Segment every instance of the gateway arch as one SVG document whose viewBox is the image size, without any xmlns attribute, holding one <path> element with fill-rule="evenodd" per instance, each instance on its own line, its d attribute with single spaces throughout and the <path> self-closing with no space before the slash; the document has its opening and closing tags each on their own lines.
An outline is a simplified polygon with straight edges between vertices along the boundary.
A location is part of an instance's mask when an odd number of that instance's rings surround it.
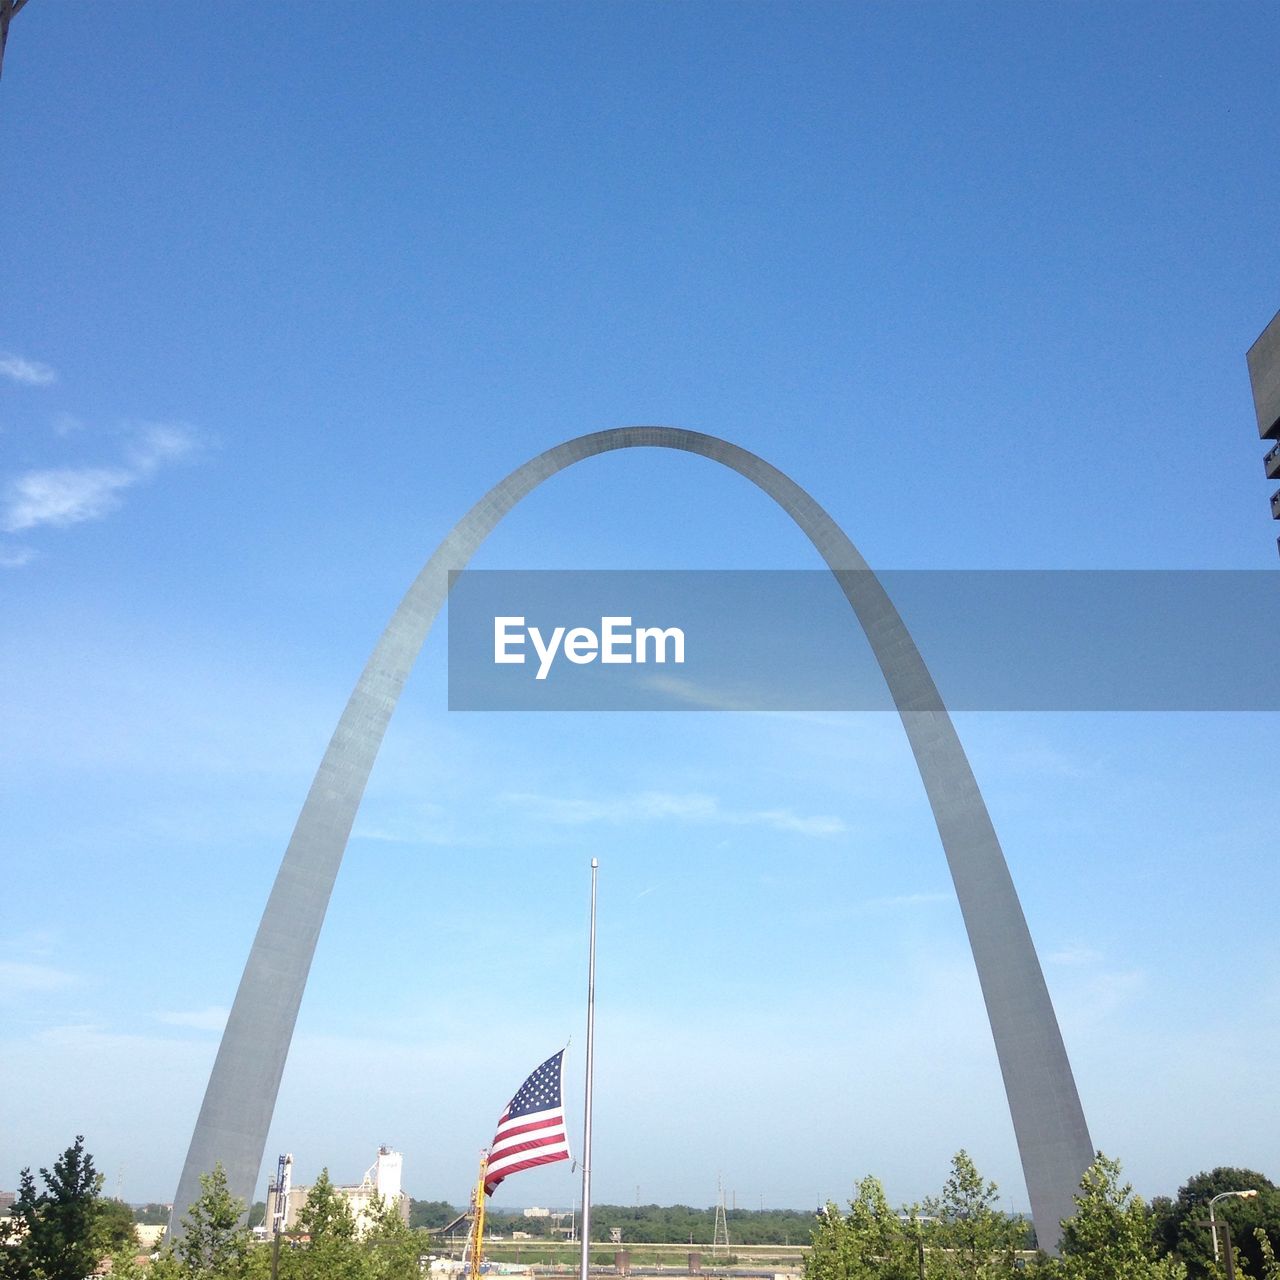
<svg viewBox="0 0 1280 1280">
<path fill-rule="evenodd" d="M 872 647 L 902 721 L 926 790 L 954 882 L 988 1013 L 1039 1241 L 1056 1250 L 1062 1220 L 1074 1212 L 1073 1196 L 1094 1153 L 1045 979 L 998 840 L 966 755 L 921 655 L 878 579 L 838 525 L 804 489 L 760 457 L 723 439 L 682 429 L 636 425 L 573 438 L 531 459 L 496 485 L 467 512 L 431 556 L 394 613 L 356 684 L 316 773 L 270 894 L 224 1031 L 175 1196 L 169 1238 L 180 1234 L 182 1217 L 200 1193 L 199 1177 L 221 1161 L 232 1193 L 251 1203 L 282 1073 L 321 925 L 368 777 L 409 672 L 449 590 L 449 571 L 463 569 L 487 535 L 523 497 L 566 467 L 600 454 L 629 448 L 665 448 L 695 454 L 722 464 L 757 485 L 791 516 L 829 566 Z"/>
</svg>

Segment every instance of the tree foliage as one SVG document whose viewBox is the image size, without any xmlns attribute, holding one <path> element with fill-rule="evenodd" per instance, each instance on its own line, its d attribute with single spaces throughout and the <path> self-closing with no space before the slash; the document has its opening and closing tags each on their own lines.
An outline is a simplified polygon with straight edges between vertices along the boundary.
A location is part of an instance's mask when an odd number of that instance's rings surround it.
<svg viewBox="0 0 1280 1280">
<path fill-rule="evenodd" d="M 965 1150 L 961 1149 L 953 1158 L 951 1170 L 940 1196 L 925 1200 L 923 1227 L 927 1243 L 933 1246 L 928 1258 L 930 1275 L 975 1280 L 979 1277 L 1013 1274 L 1016 1251 L 1025 1233 L 1022 1225 L 998 1209 L 997 1184 L 984 1179 Z"/>
<path fill-rule="evenodd" d="M 1131 1185 L 1120 1183 L 1120 1162 L 1099 1153 L 1082 1178 L 1081 1189 L 1075 1198 L 1076 1214 L 1064 1223 L 1061 1245 L 1062 1257 L 1056 1269 L 1065 1280 L 1182 1280 L 1187 1274 L 1182 1262 L 1161 1255 L 1152 1233 L 1150 1214 L 1141 1198 L 1133 1194 Z"/>
<path fill-rule="evenodd" d="M 159 1202 L 149 1202 L 133 1208 L 134 1221 L 140 1225 L 150 1225 L 163 1226 L 168 1224 L 170 1213 L 170 1206 Z"/>
<path fill-rule="evenodd" d="M 375 1199 L 366 1213 L 368 1227 L 361 1236 L 348 1201 L 334 1188 L 327 1171 L 323 1169 L 310 1191 L 298 1221 L 298 1231 L 302 1237 L 281 1253 L 280 1280 L 420 1280 L 419 1258 L 427 1253 L 427 1233 L 408 1229 L 397 1205 Z"/>
<path fill-rule="evenodd" d="M 914 1206 L 900 1211 L 892 1210 L 877 1179 L 863 1178 L 845 1216 L 832 1204 L 819 1214 L 805 1266 L 805 1280 L 915 1280 L 923 1274 L 933 1280 L 990 1280 L 1013 1275 L 1019 1264 L 1017 1249 L 1025 1243 L 1026 1225 L 997 1208 L 997 1185 L 983 1178 L 963 1149 L 953 1159 L 951 1172 L 940 1194 L 927 1199 L 922 1209 Z"/>
<path fill-rule="evenodd" d="M 1255 1228 L 1254 1237 L 1260 1253 L 1260 1268 L 1258 1272 L 1259 1280 L 1280 1280 L 1280 1259 L 1277 1259 L 1275 1249 L 1266 1231 L 1261 1228 Z"/>
<path fill-rule="evenodd" d="M 660 1244 L 690 1244 L 709 1248 L 714 1238 L 715 1209 L 678 1204 L 670 1205 L 645 1204 L 633 1205 L 592 1204 L 591 1231 L 593 1241 L 608 1243 L 612 1228 L 621 1228 L 624 1240 Z M 730 1238 L 734 1245 L 769 1244 L 800 1244 L 807 1240 L 814 1223 L 814 1210 L 727 1208 L 726 1215 Z M 487 1228 L 500 1235 L 516 1230 L 526 1232 L 534 1239 L 557 1238 L 552 1218 L 525 1218 L 520 1211 L 489 1208 L 486 1217 Z M 462 1209 L 442 1201 L 411 1201 L 410 1226 L 440 1228 L 458 1216 Z M 568 1213 L 563 1214 L 563 1225 L 568 1227 Z"/>
<path fill-rule="evenodd" d="M 100 1240 L 106 1251 L 112 1254 L 127 1252 L 137 1246 L 138 1241 L 133 1210 L 125 1201 L 114 1198 L 101 1198 L 98 1203 L 98 1229 Z"/>
<path fill-rule="evenodd" d="M 367 1261 L 365 1272 L 367 1280 L 412 1280 L 419 1275 L 419 1257 L 427 1251 L 426 1234 L 413 1232 L 405 1222 L 397 1204 L 385 1202 L 379 1196 L 367 1210 L 371 1225 L 363 1241 Z"/>
<path fill-rule="evenodd" d="M 1239 1249 L 1244 1270 L 1251 1277 L 1263 1277 L 1266 1264 L 1264 1250 L 1256 1232 L 1261 1230 L 1273 1252 L 1280 1247 L 1280 1191 L 1266 1175 L 1248 1168 L 1220 1167 L 1191 1176 L 1173 1199 L 1161 1198 L 1153 1202 L 1155 1236 L 1162 1250 L 1184 1262 L 1191 1280 L 1210 1280 L 1221 1272 L 1215 1265 L 1211 1232 L 1202 1223 L 1209 1217 L 1209 1200 L 1221 1193 L 1243 1190 L 1257 1190 L 1259 1196 L 1245 1200 L 1233 1196 L 1219 1201 L 1214 1208 L 1215 1218 L 1228 1225 L 1233 1243 Z"/>
<path fill-rule="evenodd" d="M 6 1243 L 0 1261 L 0 1275 L 6 1280 L 82 1280 L 93 1272 L 103 1255 L 109 1251 L 110 1224 L 103 1221 L 99 1196 L 102 1180 L 85 1148 L 82 1134 L 77 1136 L 72 1146 L 66 1149 L 50 1169 L 40 1168 L 44 1189 L 38 1192 L 29 1168 L 22 1170 L 12 1214 L 21 1224 L 14 1239 Z"/>
<path fill-rule="evenodd" d="M 444 1201 L 410 1200 L 410 1227 L 414 1229 L 423 1228 L 441 1228 L 457 1217 L 461 1210 Z M 525 1222 L 540 1222 L 546 1220 L 534 1220 L 526 1219 Z"/>
<path fill-rule="evenodd" d="M 365 1257 L 356 1240 L 356 1224 L 348 1202 L 337 1193 L 326 1169 L 321 1170 L 298 1217 L 297 1230 L 307 1238 L 282 1254 L 280 1274 L 290 1280 L 365 1280 Z"/>
<path fill-rule="evenodd" d="M 847 1215 L 842 1215 L 834 1203 L 829 1203 L 820 1213 L 812 1233 L 810 1250 L 804 1261 L 804 1280 L 914 1280 L 918 1273 L 919 1246 L 914 1244 L 902 1222 L 889 1205 L 880 1182 L 868 1175 L 859 1182 Z"/>
<path fill-rule="evenodd" d="M 175 1243 L 172 1252 L 183 1280 L 242 1280 L 247 1275 L 250 1238 L 247 1228 L 241 1225 L 245 1209 L 244 1201 L 231 1194 L 223 1167 L 218 1163 L 212 1173 L 200 1176 L 201 1193 L 183 1218 L 183 1234 Z"/>
<path fill-rule="evenodd" d="M 411 1231 L 404 1223 L 397 1206 L 375 1200 L 368 1212 L 369 1228 L 360 1235 L 348 1201 L 333 1185 L 326 1169 L 318 1176 L 299 1215 L 297 1229 L 279 1241 L 255 1242 L 245 1223 L 245 1203 L 231 1195 L 221 1166 L 201 1178 L 201 1194 L 184 1219 L 184 1235 L 149 1268 L 145 1280 L 269 1280 L 274 1249 L 279 1248 L 279 1280 L 420 1280 L 419 1258 L 427 1253 L 427 1233 Z M 123 1280 L 145 1279 L 125 1272 Z"/>
</svg>

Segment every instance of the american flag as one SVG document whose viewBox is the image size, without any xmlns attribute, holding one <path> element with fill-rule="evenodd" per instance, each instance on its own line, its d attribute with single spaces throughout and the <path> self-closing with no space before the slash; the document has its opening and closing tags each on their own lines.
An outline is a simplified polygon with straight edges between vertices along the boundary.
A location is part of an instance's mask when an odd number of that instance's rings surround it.
<svg viewBox="0 0 1280 1280">
<path fill-rule="evenodd" d="M 510 1174 L 540 1165 L 570 1159 L 564 1118 L 562 1081 L 564 1049 L 544 1062 L 527 1078 L 510 1102 L 499 1121 L 488 1159 L 485 1190 L 488 1195 Z"/>
</svg>

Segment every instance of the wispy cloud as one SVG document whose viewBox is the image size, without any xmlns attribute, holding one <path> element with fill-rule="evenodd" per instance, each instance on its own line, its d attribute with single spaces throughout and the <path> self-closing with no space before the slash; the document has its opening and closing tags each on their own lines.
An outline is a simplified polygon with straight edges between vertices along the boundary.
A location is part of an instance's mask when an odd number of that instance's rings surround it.
<svg viewBox="0 0 1280 1280">
<path fill-rule="evenodd" d="M 37 556 L 35 549 L 23 544 L 11 544 L 9 545 L 0 545 L 0 569 L 13 569 L 20 568 L 32 562 Z"/>
<path fill-rule="evenodd" d="M 28 994 L 45 993 L 75 985 L 77 979 L 74 975 L 50 965 L 13 961 L 0 961 L 0 997 L 11 997 Z"/>
<path fill-rule="evenodd" d="M 668 675 L 654 675 L 644 681 L 649 687 L 676 700 L 702 709 L 722 711 L 736 711 L 759 710 L 760 702 L 749 697 L 711 688 L 686 678 Z"/>
<path fill-rule="evenodd" d="M 1 527 L 8 533 L 25 531 L 45 525 L 60 527 L 100 518 L 120 507 L 122 491 L 137 482 L 138 477 L 129 470 L 113 467 L 82 467 L 30 471 L 10 484 Z"/>
<path fill-rule="evenodd" d="M 925 906 L 954 900 L 954 894 L 938 892 L 919 892 L 915 893 L 884 896 L 867 899 L 865 905 L 869 907 L 896 908 Z"/>
<path fill-rule="evenodd" d="M 167 1025 L 216 1032 L 221 1031 L 225 1025 L 229 1010 L 220 1006 L 210 1006 L 200 1010 L 174 1011 L 163 1012 L 156 1015 L 158 1020 Z"/>
<path fill-rule="evenodd" d="M 826 815 L 803 816 L 788 808 L 749 810 L 726 809 L 715 796 L 697 793 L 679 794 L 655 790 L 600 800 L 558 797 L 529 793 L 511 793 L 503 797 L 504 802 L 533 814 L 541 822 L 571 825 L 598 823 L 618 824 L 648 821 L 669 821 L 713 825 L 760 826 L 779 831 L 812 836 L 829 836 L 843 833 L 847 827 L 840 818 Z"/>
<path fill-rule="evenodd" d="M 198 436 L 191 428 L 181 424 L 162 424 L 150 423 L 139 428 L 127 447 L 127 455 L 138 478 L 149 476 L 164 465 L 185 460 L 198 451 L 200 443 Z"/>
<path fill-rule="evenodd" d="M 53 368 L 40 362 L 30 360 L 13 353 L 0 353 L 0 374 L 20 384 L 30 386 L 46 386 L 55 382 L 58 376 Z"/>
<path fill-rule="evenodd" d="M 152 477 L 161 467 L 190 458 L 199 448 L 199 437 L 191 428 L 174 424 L 147 424 L 134 431 L 125 449 L 124 463 L 115 465 L 51 468 L 28 471 L 10 482 L 0 514 L 0 532 L 18 533 L 46 526 L 63 527 L 103 518 L 121 506 L 125 491 Z"/>
<path fill-rule="evenodd" d="M 1085 946 L 1068 946 L 1049 953 L 1046 957 L 1047 961 L 1053 964 L 1069 967 L 1081 967 L 1098 965 L 1103 959 L 1102 954 L 1095 949 Z"/>
</svg>

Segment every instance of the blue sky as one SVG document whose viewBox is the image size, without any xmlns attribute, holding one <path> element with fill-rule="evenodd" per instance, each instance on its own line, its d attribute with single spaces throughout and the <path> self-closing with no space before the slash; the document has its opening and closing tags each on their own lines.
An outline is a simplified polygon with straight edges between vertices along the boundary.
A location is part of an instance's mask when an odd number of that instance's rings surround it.
<svg viewBox="0 0 1280 1280">
<path fill-rule="evenodd" d="M 718 433 L 762 454 L 814 492 L 877 568 L 1275 568 L 1276 560 L 1243 353 L 1280 305 L 1273 55 L 1280 19 L 1268 5 L 414 5 L 113 6 L 34 1 L 13 22 L 0 89 L 0 212 L 6 232 L 0 303 L 0 848 L 5 862 L 0 1186 L 84 1133 L 112 1189 L 134 1200 L 171 1197 L 225 1011 L 297 809 L 352 683 L 398 598 L 439 538 L 487 487 L 534 452 L 589 429 L 651 421 Z M 1017 1207 L 1027 1207 L 989 1033 L 941 852 L 900 728 L 889 715 L 449 715 L 443 628 L 429 640 L 376 768 L 322 936 L 267 1149 L 354 1180 L 383 1141 L 401 1148 L 412 1194 L 460 1201 L 506 1097 L 569 1034 L 581 1069 L 587 864 L 602 859 L 595 1188 L 600 1200 L 712 1201 L 718 1174 L 742 1204 L 811 1205 L 875 1171 L 899 1201 L 930 1193 L 963 1145 Z M 1217 1163 L 1277 1171 L 1274 715 L 965 714 L 959 721 L 1042 956 L 1095 1140 L 1151 1195 Z M 815 554 L 759 493 L 700 459 L 642 453 L 589 460 L 516 509 L 475 561 L 485 568 L 815 568 Z M 499 1203 L 571 1203 L 576 1180 L 562 1166 L 508 1182 Z"/>
</svg>

